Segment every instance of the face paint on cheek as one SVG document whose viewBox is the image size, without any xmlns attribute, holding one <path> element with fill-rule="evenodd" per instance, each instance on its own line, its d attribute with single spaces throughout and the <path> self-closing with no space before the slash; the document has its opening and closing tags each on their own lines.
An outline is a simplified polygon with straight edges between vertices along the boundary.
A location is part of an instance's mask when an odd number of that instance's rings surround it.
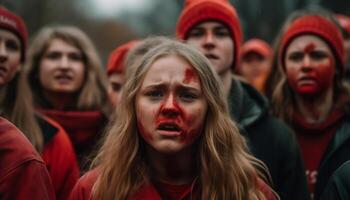
<svg viewBox="0 0 350 200">
<path fill-rule="evenodd" d="M 335 71 L 335 64 L 333 59 L 329 58 L 329 62 L 326 64 L 321 65 L 317 66 L 317 71 L 318 71 L 317 75 L 317 79 L 319 83 L 319 85 L 322 90 L 325 89 L 329 88 L 333 86 L 333 83 Z"/>
<path fill-rule="evenodd" d="M 183 133 L 181 138 L 181 142 L 184 143 L 191 143 L 193 142 L 201 135 L 203 127 L 203 123 L 202 122 L 199 126 L 195 123 L 198 116 L 196 115 L 185 115 L 184 120 Z M 192 126 L 198 126 L 196 127 L 194 127 Z M 195 113 L 197 113 L 196 111 Z"/>
<path fill-rule="evenodd" d="M 313 50 L 314 52 L 315 47 L 316 47 L 314 43 L 310 42 L 312 43 L 309 43 L 309 44 L 305 46 L 304 50 L 305 54 L 308 54 L 312 52 Z"/>
</svg>

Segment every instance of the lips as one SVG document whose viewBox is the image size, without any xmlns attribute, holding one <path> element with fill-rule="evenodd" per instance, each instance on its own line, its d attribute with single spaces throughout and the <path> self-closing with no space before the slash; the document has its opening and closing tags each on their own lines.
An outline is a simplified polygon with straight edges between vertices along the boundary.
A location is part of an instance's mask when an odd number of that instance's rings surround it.
<svg viewBox="0 0 350 200">
<path fill-rule="evenodd" d="M 316 79 L 312 77 L 308 76 L 303 77 L 299 78 L 299 82 L 302 84 L 314 84 L 316 81 Z"/>
<path fill-rule="evenodd" d="M 158 124 L 157 129 L 160 134 L 164 136 L 179 136 L 181 134 L 182 130 L 180 126 L 177 123 L 173 122 L 163 122 Z"/>
<path fill-rule="evenodd" d="M 54 79 L 61 81 L 70 81 L 74 78 L 73 77 L 67 74 L 61 74 L 54 76 Z"/>
<path fill-rule="evenodd" d="M 212 59 L 216 60 L 220 58 L 217 56 L 218 55 L 207 53 L 209 54 L 205 54 L 205 55 L 208 59 Z"/>
</svg>

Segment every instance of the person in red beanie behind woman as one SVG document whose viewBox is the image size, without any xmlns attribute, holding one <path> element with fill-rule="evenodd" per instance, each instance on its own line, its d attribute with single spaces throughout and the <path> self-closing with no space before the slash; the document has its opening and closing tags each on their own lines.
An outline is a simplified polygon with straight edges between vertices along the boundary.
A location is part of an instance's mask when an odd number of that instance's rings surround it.
<svg viewBox="0 0 350 200">
<path fill-rule="evenodd" d="M 79 174 L 79 170 L 73 148 L 68 136 L 61 126 L 52 120 L 39 114 L 34 112 L 32 101 L 32 96 L 23 72 L 27 43 L 27 34 L 26 27 L 23 21 L 20 17 L 4 8 L 0 6 L 0 70 L 0 85 L 1 97 L 0 104 L 1 116 L 7 119 L 17 126 L 26 136 L 41 155 L 46 164 L 50 174 L 55 191 L 57 199 L 66 199 L 78 178 Z"/>
<path fill-rule="evenodd" d="M 72 142 L 80 164 L 80 168 L 84 170 L 89 164 L 90 160 L 89 156 L 93 153 L 99 140 L 102 135 L 110 110 L 110 106 L 107 93 L 107 78 L 103 70 L 97 53 L 91 41 L 86 34 L 76 27 L 64 26 L 58 26 L 56 27 L 44 27 L 36 36 L 33 41 L 29 50 L 28 61 L 26 66 L 26 77 L 29 82 L 29 86 L 33 93 L 35 106 L 41 113 L 56 120 L 67 132 Z"/>
<path fill-rule="evenodd" d="M 107 68 L 107 73 L 109 81 L 108 91 L 108 95 L 111 102 L 114 107 L 115 107 L 119 104 L 121 96 L 122 86 L 124 85 L 125 79 L 125 59 L 127 54 L 131 48 L 135 46 L 138 42 L 139 41 L 134 40 L 126 43 L 120 46 L 113 50 L 108 59 Z"/>
<path fill-rule="evenodd" d="M 270 74 L 272 58 L 272 50 L 270 46 L 264 41 L 260 39 L 254 38 L 245 42 L 242 46 L 240 54 L 240 62 L 237 68 L 236 73 L 242 75 L 246 81 L 250 84 L 262 94 L 265 94 L 265 83 L 269 74 Z"/>
<path fill-rule="evenodd" d="M 239 54 L 242 34 L 238 16 L 233 6 L 226 0 L 187 0 L 177 23 L 176 31 L 177 37 L 196 48 L 209 59 L 213 67 L 219 76 L 228 102 L 231 116 L 238 124 L 241 134 L 247 139 L 249 148 L 252 154 L 263 161 L 266 165 L 271 174 L 272 180 L 271 187 L 280 195 L 281 199 L 308 199 L 306 180 L 298 144 L 291 131 L 285 124 L 278 120 L 269 113 L 269 105 L 265 98 L 249 85 L 233 78 L 232 73 L 239 62 Z"/>
<path fill-rule="evenodd" d="M 340 30 L 337 26 L 333 15 L 324 10 L 319 9 L 315 10 L 309 10 L 299 11 L 291 15 L 285 24 L 280 34 L 281 38 L 278 41 L 278 49 L 276 56 L 278 66 L 282 73 L 278 84 L 273 95 L 273 110 L 276 115 L 290 125 L 294 130 L 301 148 L 302 155 L 308 180 L 309 192 L 314 199 L 318 200 L 325 186 L 333 172 L 344 162 L 350 159 L 350 125 L 349 116 L 350 90 L 344 81 L 345 63 L 343 40 Z"/>
<path fill-rule="evenodd" d="M 225 99 L 217 76 L 203 55 L 193 48 L 179 42 L 174 41 L 162 44 L 152 49 L 136 62 L 131 73 L 132 78 L 128 79 L 124 87 L 122 98 L 117 114 L 117 119 L 114 123 L 96 159 L 96 168 L 82 177 L 78 182 L 70 198 L 74 200 L 103 199 L 124 199 L 135 200 L 148 199 L 152 200 L 171 199 L 177 200 L 194 199 L 201 199 L 220 200 L 224 199 L 249 200 L 277 200 L 276 196 L 260 177 L 258 171 L 254 166 L 263 167 L 257 159 L 248 154 L 244 138 L 240 136 L 237 127 L 230 117 Z"/>
</svg>

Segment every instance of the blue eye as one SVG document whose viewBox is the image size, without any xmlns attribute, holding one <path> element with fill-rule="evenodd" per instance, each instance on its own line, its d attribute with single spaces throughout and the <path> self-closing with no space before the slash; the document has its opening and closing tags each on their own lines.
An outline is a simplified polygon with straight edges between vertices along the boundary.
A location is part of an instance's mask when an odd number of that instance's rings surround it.
<svg viewBox="0 0 350 200">
<path fill-rule="evenodd" d="M 198 97 L 197 95 L 190 92 L 183 92 L 178 96 L 183 100 L 189 102 L 194 100 L 198 98 Z"/>
<path fill-rule="evenodd" d="M 145 94 L 145 95 L 149 97 L 153 100 L 156 100 L 162 98 L 164 94 L 163 93 L 162 91 L 150 91 Z"/>
</svg>

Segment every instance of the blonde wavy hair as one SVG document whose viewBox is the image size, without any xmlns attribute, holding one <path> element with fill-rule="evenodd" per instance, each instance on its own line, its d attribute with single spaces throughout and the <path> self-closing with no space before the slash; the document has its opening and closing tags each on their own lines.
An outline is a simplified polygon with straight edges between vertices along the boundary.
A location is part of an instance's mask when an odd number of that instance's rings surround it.
<svg viewBox="0 0 350 200">
<path fill-rule="evenodd" d="M 93 188 L 92 199 L 110 200 L 115 199 L 128 199 L 142 184 L 149 183 L 151 179 L 144 150 L 146 143 L 140 136 L 136 127 L 135 98 L 149 69 L 157 59 L 172 55 L 180 56 L 189 62 L 199 76 L 203 93 L 208 104 L 208 109 L 206 115 L 204 131 L 198 140 L 196 164 L 198 172 L 196 182 L 200 189 L 200 195 L 202 199 L 218 199 L 255 200 L 266 199 L 258 187 L 258 179 L 260 175 L 257 168 L 263 168 L 263 164 L 248 153 L 246 142 L 240 134 L 236 125 L 231 119 L 228 111 L 228 107 L 217 76 L 210 65 L 208 60 L 195 49 L 179 42 L 173 41 L 158 46 L 146 53 L 133 71 L 132 78 L 128 79 L 124 87 L 121 103 L 117 110 L 117 119 L 106 136 L 105 141 L 98 155 L 95 159 L 92 167 L 98 167 L 101 173 Z"/>
<path fill-rule="evenodd" d="M 57 26 L 53 27 L 46 27 L 39 31 L 39 32 L 34 39 L 29 49 L 28 58 L 25 70 L 28 77 L 30 87 L 33 92 L 35 103 L 40 107 L 45 107 L 44 102 L 45 98 L 42 94 L 42 87 L 39 78 L 39 69 L 40 63 L 45 53 L 54 39 L 60 39 L 77 48 L 80 50 L 83 56 L 83 60 L 85 67 L 85 75 L 84 82 L 81 89 L 77 92 L 75 104 L 71 106 L 73 110 L 91 110 L 104 108 L 108 104 L 107 97 L 107 77 L 102 67 L 100 59 L 96 50 L 92 42 L 86 34 L 78 28 L 71 26 Z"/>
</svg>

